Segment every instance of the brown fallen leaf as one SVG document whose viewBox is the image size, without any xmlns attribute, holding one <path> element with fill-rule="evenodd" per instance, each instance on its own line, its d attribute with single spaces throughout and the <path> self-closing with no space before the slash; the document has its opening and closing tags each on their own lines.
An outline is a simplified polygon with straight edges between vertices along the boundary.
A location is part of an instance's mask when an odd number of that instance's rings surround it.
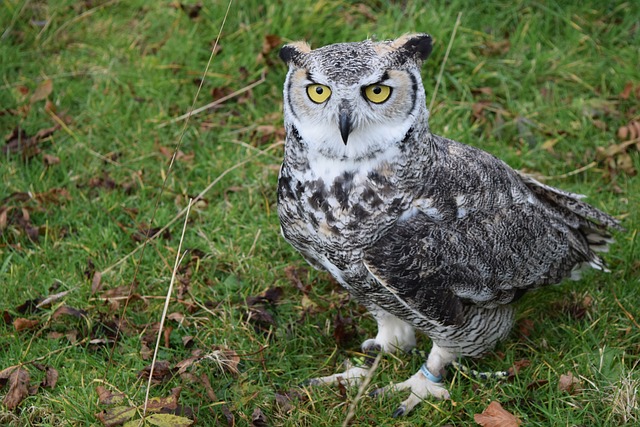
<svg viewBox="0 0 640 427">
<path fill-rule="evenodd" d="M 173 376 L 173 372 L 168 361 L 161 360 L 157 360 L 155 363 L 152 375 L 152 382 L 157 384 L 169 379 Z M 151 365 L 144 368 L 138 372 L 138 377 L 144 379 L 148 379 L 151 372 Z"/>
<path fill-rule="evenodd" d="M 35 89 L 30 98 L 30 103 L 32 104 L 45 99 L 52 93 L 53 87 L 53 83 L 51 79 L 45 80 Z"/>
<path fill-rule="evenodd" d="M 26 329 L 32 329 L 36 327 L 39 323 L 39 321 L 37 320 L 32 320 L 24 318 L 17 318 L 13 321 L 13 325 L 15 329 L 19 332 Z"/>
<path fill-rule="evenodd" d="M 282 40 L 280 36 L 271 34 L 268 34 L 264 37 L 261 51 L 256 58 L 256 62 L 260 63 L 264 61 L 271 66 L 272 62 L 270 58 L 269 59 L 269 54 L 276 48 L 282 44 Z"/>
<path fill-rule="evenodd" d="M 113 393 L 109 390 L 102 386 L 96 386 L 96 392 L 98 393 L 99 403 L 102 405 L 107 405 L 118 404 L 124 401 L 125 396 L 124 393 Z"/>
<path fill-rule="evenodd" d="M 135 415 L 137 411 L 137 407 L 122 406 L 118 406 L 110 408 L 94 415 L 100 420 L 105 427 L 112 427 L 119 426 L 123 424 L 129 420 Z"/>
<path fill-rule="evenodd" d="M 277 303 L 282 296 L 284 291 L 282 287 L 272 287 L 255 296 L 250 296 L 246 298 L 247 306 L 253 306 L 259 303 L 266 303 L 273 304 Z"/>
<path fill-rule="evenodd" d="M 522 337 L 529 337 L 534 330 L 535 328 L 535 324 L 532 319 L 524 318 L 517 322 L 517 326 L 520 333 Z"/>
<path fill-rule="evenodd" d="M 53 389 L 58 381 L 59 375 L 58 371 L 54 368 L 50 366 L 42 366 L 37 368 L 45 371 L 45 377 L 40 384 L 40 386 L 49 388 Z"/>
<path fill-rule="evenodd" d="M 9 389 L 3 400 L 4 405 L 11 411 L 17 407 L 29 394 L 29 389 L 30 375 L 28 371 L 22 368 L 15 368 L 8 377 Z"/>
<path fill-rule="evenodd" d="M 92 278 L 91 291 L 91 295 L 92 295 L 98 292 L 102 289 L 102 285 L 103 285 L 101 281 L 102 277 L 102 273 L 99 271 L 95 271 Z"/>
<path fill-rule="evenodd" d="M 357 337 L 357 330 L 353 318 L 349 316 L 343 317 L 341 313 L 337 312 L 333 320 L 333 335 L 335 340 L 338 347 L 343 348 L 347 347 L 352 340 Z"/>
<path fill-rule="evenodd" d="M 640 138 L 636 138 L 617 144 L 612 144 L 606 147 L 596 147 L 596 159 L 606 167 L 607 171 L 605 175 L 607 177 L 614 176 L 620 172 L 623 172 L 630 176 L 635 176 L 637 172 L 634 167 L 634 163 L 631 158 L 631 153 L 632 147 L 636 147 L 636 150 L 640 150 Z"/>
<path fill-rule="evenodd" d="M 621 126 L 618 130 L 617 133 L 618 138 L 622 141 L 627 141 L 634 140 L 640 138 L 640 121 L 632 120 L 626 125 Z M 640 144 L 637 148 L 640 149 Z"/>
<path fill-rule="evenodd" d="M 45 166 L 52 166 L 60 163 L 60 158 L 56 156 L 44 153 L 42 158 Z"/>
<path fill-rule="evenodd" d="M 178 402 L 179 396 L 181 392 L 181 387 L 176 387 L 171 390 L 171 394 L 166 397 L 156 397 L 150 398 L 147 404 L 147 410 L 153 412 L 158 412 L 173 413 L 178 407 Z"/>
<path fill-rule="evenodd" d="M 252 414 L 251 421 L 251 426 L 254 427 L 266 427 L 268 426 L 268 422 L 266 417 L 262 411 L 259 407 L 256 407 L 253 412 Z"/>
<path fill-rule="evenodd" d="M 235 427 L 235 419 L 233 414 L 228 407 L 224 401 L 220 401 L 216 395 L 210 383 L 209 378 L 206 373 L 202 373 L 199 379 L 201 383 L 205 388 L 206 394 L 212 403 L 214 403 L 219 406 L 225 417 L 227 422 L 227 427 Z"/>
<path fill-rule="evenodd" d="M 630 96 L 634 87 L 633 83 L 631 82 L 627 82 L 624 87 L 622 92 L 619 94 L 619 98 L 625 100 L 629 99 Z"/>
<path fill-rule="evenodd" d="M 474 421 L 484 427 L 517 427 L 521 425 L 521 421 L 502 407 L 500 403 L 496 401 L 492 401 L 484 411 L 480 414 L 474 414 Z"/>
<path fill-rule="evenodd" d="M 519 360 L 514 362 L 512 366 L 507 370 L 510 376 L 513 376 L 520 372 L 523 368 L 530 366 L 531 362 L 527 359 L 521 359 Z"/>
<path fill-rule="evenodd" d="M 570 394 L 577 394 L 579 391 L 579 387 L 581 383 L 579 379 L 575 377 L 571 372 L 567 372 L 567 374 L 561 374 L 558 383 L 558 388 L 560 391 L 564 391 Z"/>
<path fill-rule="evenodd" d="M 2 148 L 2 154 L 9 154 L 20 153 L 24 159 L 29 159 L 39 154 L 41 150 L 38 146 L 41 142 L 53 134 L 57 130 L 61 128 L 60 124 L 53 125 L 53 127 L 42 129 L 30 138 L 23 129 L 15 128 L 11 134 L 5 138 L 6 143 Z"/>
<path fill-rule="evenodd" d="M 64 305 L 66 306 L 61 306 L 57 309 L 55 311 L 52 316 L 52 319 L 56 319 L 63 315 L 68 315 L 79 319 L 88 318 L 88 313 L 84 310 L 78 309 Z"/>
</svg>

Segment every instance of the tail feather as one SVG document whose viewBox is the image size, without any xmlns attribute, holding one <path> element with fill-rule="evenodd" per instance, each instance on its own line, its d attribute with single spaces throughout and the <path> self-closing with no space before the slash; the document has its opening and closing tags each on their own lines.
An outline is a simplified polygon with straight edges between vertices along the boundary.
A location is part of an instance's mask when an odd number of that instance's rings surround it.
<svg viewBox="0 0 640 427">
<path fill-rule="evenodd" d="M 541 201 L 549 205 L 564 217 L 569 224 L 580 232 L 588 245 L 589 254 L 585 254 L 587 258 L 585 262 L 576 265 L 571 273 L 571 279 L 578 279 L 582 271 L 588 267 L 608 272 L 605 263 L 595 252 L 608 252 L 608 245 L 615 242 L 609 230 L 625 231 L 617 219 L 598 209 L 582 201 L 585 196 L 568 192 L 546 185 L 523 173 L 518 172 L 523 181 L 531 191 L 535 193 Z"/>
<path fill-rule="evenodd" d="M 536 180 L 532 177 L 519 171 L 520 176 L 529 189 L 542 199 L 553 205 L 561 211 L 569 212 L 581 219 L 585 227 L 605 238 L 612 238 L 605 229 L 614 229 L 620 231 L 625 231 L 618 220 L 613 217 L 581 200 L 587 196 L 564 191 L 544 184 Z"/>
</svg>

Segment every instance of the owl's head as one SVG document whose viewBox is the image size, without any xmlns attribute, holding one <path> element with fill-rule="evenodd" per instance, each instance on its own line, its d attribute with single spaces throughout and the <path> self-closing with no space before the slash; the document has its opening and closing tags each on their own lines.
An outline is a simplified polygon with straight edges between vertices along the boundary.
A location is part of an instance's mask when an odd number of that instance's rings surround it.
<svg viewBox="0 0 640 427">
<path fill-rule="evenodd" d="M 390 146 L 399 144 L 417 120 L 427 126 L 428 115 L 420 72 L 421 65 L 431 52 L 432 40 L 428 34 L 409 34 L 394 40 L 378 42 L 367 40 L 361 42 L 333 44 L 312 50 L 304 41 L 285 45 L 280 52 L 280 56 L 289 66 L 284 89 L 285 124 L 288 130 L 293 126 L 310 149 L 330 158 L 355 158 L 369 156 Z"/>
</svg>

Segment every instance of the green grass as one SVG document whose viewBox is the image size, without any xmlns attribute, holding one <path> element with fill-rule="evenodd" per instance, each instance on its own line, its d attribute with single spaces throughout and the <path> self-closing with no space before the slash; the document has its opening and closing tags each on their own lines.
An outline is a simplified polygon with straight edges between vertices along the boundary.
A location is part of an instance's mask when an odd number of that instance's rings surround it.
<svg viewBox="0 0 640 427">
<path fill-rule="evenodd" d="M 299 276 L 308 293 L 301 292 L 287 276 L 287 266 L 306 268 L 302 259 L 281 239 L 275 207 L 275 188 L 282 147 L 270 147 L 282 137 L 265 129 L 281 127 L 282 84 L 286 70 L 274 49 L 258 60 L 266 35 L 275 34 L 285 41 L 306 39 L 314 46 L 369 37 L 391 38 L 407 32 L 430 32 L 435 40 L 434 52 L 423 68 L 429 101 L 459 12 L 463 13 L 432 112 L 432 131 L 490 151 L 517 168 L 552 177 L 573 172 L 597 160 L 597 148 L 617 145 L 616 130 L 638 116 L 640 98 L 619 96 L 628 82 L 640 88 L 640 7 L 634 2 L 563 2 L 563 6 L 550 2 L 371 2 L 369 6 L 350 1 L 234 2 L 222 32 L 221 49 L 208 69 L 196 107 L 212 102 L 215 93 L 242 89 L 266 72 L 266 81 L 247 93 L 190 119 L 182 140 L 183 158 L 176 162 L 161 194 L 169 163 L 160 148 L 174 149 L 184 127 L 182 122 L 158 126 L 186 112 L 191 105 L 227 8 L 226 2 L 206 2 L 194 19 L 172 2 L 119 1 L 3 1 L 0 19 L 0 129 L 5 136 L 18 126 L 29 136 L 57 124 L 51 110 L 67 124 L 38 145 L 42 152 L 30 158 L 2 152 L 0 160 L 0 208 L 9 213 L 0 235 L 0 308 L 6 321 L 0 322 L 0 369 L 35 360 L 60 372 L 55 388 L 41 388 L 12 411 L 0 406 L 0 425 L 96 425 L 95 414 L 107 408 L 98 402 L 97 385 L 125 393 L 131 405 L 143 404 L 147 382 L 136 374 L 151 362 L 142 358 L 141 341 L 150 325 L 160 320 L 181 231 L 182 218 L 169 228 L 170 233 L 102 275 L 103 290 L 91 294 L 93 272 L 106 270 L 140 246 L 133 236 L 143 228 L 164 226 L 198 193 L 230 167 L 248 161 L 223 177 L 204 197 L 205 202 L 191 213 L 184 240 L 186 255 L 169 313 L 182 312 L 187 322 L 170 321 L 169 347 L 162 346 L 158 357 L 175 365 L 197 348 L 209 353 L 219 345 L 240 355 L 239 373 L 223 372 L 214 361 L 190 367 L 187 378 L 176 377 L 151 387 L 150 396 L 168 396 L 172 387 L 183 386 L 178 403 L 194 409 L 199 425 L 228 425 L 222 407 L 234 414 L 236 425 L 250 425 L 255 408 L 260 408 L 270 425 L 341 425 L 357 391 L 334 388 L 297 389 L 302 380 L 336 372 L 362 341 L 375 333 L 375 323 L 323 273 L 304 269 Z M 512 381 L 479 383 L 452 372 L 447 379 L 453 400 L 425 402 L 403 420 L 388 417 L 405 395 L 359 401 L 353 425 L 473 425 L 473 417 L 495 399 L 529 426 L 615 426 L 640 422 L 638 404 L 640 341 L 638 295 L 640 290 L 637 233 L 639 226 L 640 179 L 602 161 L 584 171 L 547 182 L 589 196 L 589 203 L 621 217 L 628 232 L 615 235 L 618 241 L 607 258 L 611 274 L 587 274 L 583 280 L 528 295 L 520 305 L 519 322 L 508 341 L 482 360 L 465 362 L 480 370 L 503 370 L 522 358 L 531 362 Z M 408 378 L 422 363 L 417 359 L 384 357 L 372 381 L 379 385 Z M 135 279 L 134 297 L 127 308 L 100 298 L 107 289 L 130 285 Z M 258 304 L 249 320 L 246 298 L 278 286 L 284 291 L 276 304 Z M 18 310 L 25 301 L 69 290 L 68 294 L 47 307 L 23 313 Z M 89 343 L 93 339 L 113 339 L 110 329 L 123 315 L 128 323 L 116 347 Z M 570 371 L 581 380 L 580 390 L 573 394 L 558 390 L 559 376 Z M 53 84 L 47 109 L 44 99 L 30 104 L 32 93 L 48 78 Z M 62 304 L 87 311 L 86 318 L 52 315 Z M 35 328 L 16 332 L 11 320 L 22 317 L 40 322 Z M 276 403 L 277 394 L 300 392 L 290 408 Z M 207 374 L 217 400 L 195 378 Z M 44 373 L 27 363 L 34 385 L 42 380 Z M 347 323 L 343 334 L 334 335 L 338 312 Z M 476 118 L 472 112 L 481 99 L 489 105 Z M 25 225 L 40 230 L 37 242 L 28 237 Z M 630 149 L 632 166 L 640 170 L 639 152 Z M 59 164 L 45 166 L 44 155 L 59 157 Z M 63 188 L 69 197 L 42 197 Z M 75 338 L 51 336 L 51 332 L 74 333 Z M 635 408 L 621 405 L 625 398 L 635 398 Z M 273 318 L 255 321 L 255 315 L 266 313 Z M 182 344 L 185 336 L 193 337 L 191 348 Z M 427 351 L 428 338 L 419 343 Z"/>
</svg>

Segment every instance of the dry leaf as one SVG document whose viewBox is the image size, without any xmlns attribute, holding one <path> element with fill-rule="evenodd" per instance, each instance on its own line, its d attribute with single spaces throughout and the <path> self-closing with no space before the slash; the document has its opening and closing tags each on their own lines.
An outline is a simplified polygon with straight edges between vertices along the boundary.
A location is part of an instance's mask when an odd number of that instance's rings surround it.
<svg viewBox="0 0 640 427">
<path fill-rule="evenodd" d="M 576 379 L 571 372 L 567 372 L 567 374 L 561 374 L 558 384 L 558 388 L 560 391 L 564 391 L 570 394 L 576 394 L 578 391 L 580 385 L 580 381 L 577 377 Z"/>
<path fill-rule="evenodd" d="M 24 318 L 17 318 L 13 321 L 13 325 L 15 329 L 19 332 L 26 329 L 32 329 L 34 328 L 38 325 L 39 321 L 37 320 L 32 320 Z"/>
<path fill-rule="evenodd" d="M 626 100 L 629 99 L 629 98 L 634 86 L 632 82 L 627 82 L 622 92 L 620 93 L 619 98 Z"/>
<path fill-rule="evenodd" d="M 152 425 L 162 427 L 187 427 L 193 425 L 194 421 L 188 418 L 176 415 L 170 414 L 152 414 L 145 418 L 145 421 Z"/>
<path fill-rule="evenodd" d="M 96 418 L 97 418 L 102 422 L 105 427 L 113 427 L 118 426 L 124 423 L 133 417 L 137 413 L 137 408 L 133 407 L 125 406 L 118 406 L 111 408 L 109 408 L 99 413 L 95 414 Z"/>
<path fill-rule="evenodd" d="M 123 401 L 125 396 L 124 393 L 113 393 L 104 387 L 102 386 L 97 386 L 95 391 L 98 393 L 99 403 L 102 405 L 120 404 Z"/>
<path fill-rule="evenodd" d="M 181 387 L 177 387 L 171 390 L 171 395 L 167 397 L 154 397 L 149 399 L 147 406 L 147 410 L 153 412 L 167 411 L 171 411 L 175 410 L 178 406 L 178 399 L 181 391 Z"/>
<path fill-rule="evenodd" d="M 95 294 L 95 293 L 100 291 L 102 287 L 101 278 L 102 280 L 102 273 L 98 271 L 95 271 L 95 272 L 92 279 L 91 291 L 91 295 Z"/>
<path fill-rule="evenodd" d="M 153 371 L 152 376 L 152 382 L 157 384 L 172 377 L 173 374 L 168 361 L 160 360 L 156 360 Z M 151 372 L 151 365 L 144 368 L 138 372 L 138 377 L 147 380 Z"/>
<path fill-rule="evenodd" d="M 480 414 L 474 414 L 474 421 L 484 427 L 517 427 L 521 425 L 521 421 L 517 419 L 514 415 L 505 410 L 498 401 L 492 401 L 486 409 Z"/>
<path fill-rule="evenodd" d="M 30 103 L 32 104 L 39 101 L 46 99 L 52 92 L 53 87 L 53 83 L 51 79 L 47 79 L 38 86 L 33 93 L 30 98 Z"/>
<path fill-rule="evenodd" d="M 640 138 L 640 121 L 633 120 L 626 125 L 619 127 L 617 134 L 618 138 L 622 141 L 627 141 L 634 140 Z M 640 149 L 640 147 L 637 148 Z"/>
<path fill-rule="evenodd" d="M 252 414 L 251 421 L 251 426 L 254 427 L 266 427 L 268 426 L 268 422 L 266 417 L 260 408 L 256 407 Z"/>
<path fill-rule="evenodd" d="M 8 410 L 14 410 L 29 394 L 29 389 L 30 375 L 28 371 L 22 368 L 17 368 L 12 371 L 8 377 L 9 389 L 3 400 L 4 406 L 5 404 Z"/>
<path fill-rule="evenodd" d="M 56 156 L 48 154 L 44 153 L 46 154 L 43 154 L 43 162 L 45 166 L 50 166 L 55 165 L 60 163 L 60 158 Z"/>
<path fill-rule="evenodd" d="M 59 377 L 59 375 L 58 371 L 54 368 L 49 366 L 45 366 L 45 377 L 41 383 L 40 385 L 43 387 L 48 387 L 52 389 L 54 388 L 56 384 Z"/>
<path fill-rule="evenodd" d="M 57 309 L 56 309 L 52 316 L 53 319 L 56 319 L 62 315 L 67 315 L 75 317 L 79 319 L 88 318 L 88 313 L 84 310 L 78 309 L 68 306 L 61 306 Z"/>
</svg>

